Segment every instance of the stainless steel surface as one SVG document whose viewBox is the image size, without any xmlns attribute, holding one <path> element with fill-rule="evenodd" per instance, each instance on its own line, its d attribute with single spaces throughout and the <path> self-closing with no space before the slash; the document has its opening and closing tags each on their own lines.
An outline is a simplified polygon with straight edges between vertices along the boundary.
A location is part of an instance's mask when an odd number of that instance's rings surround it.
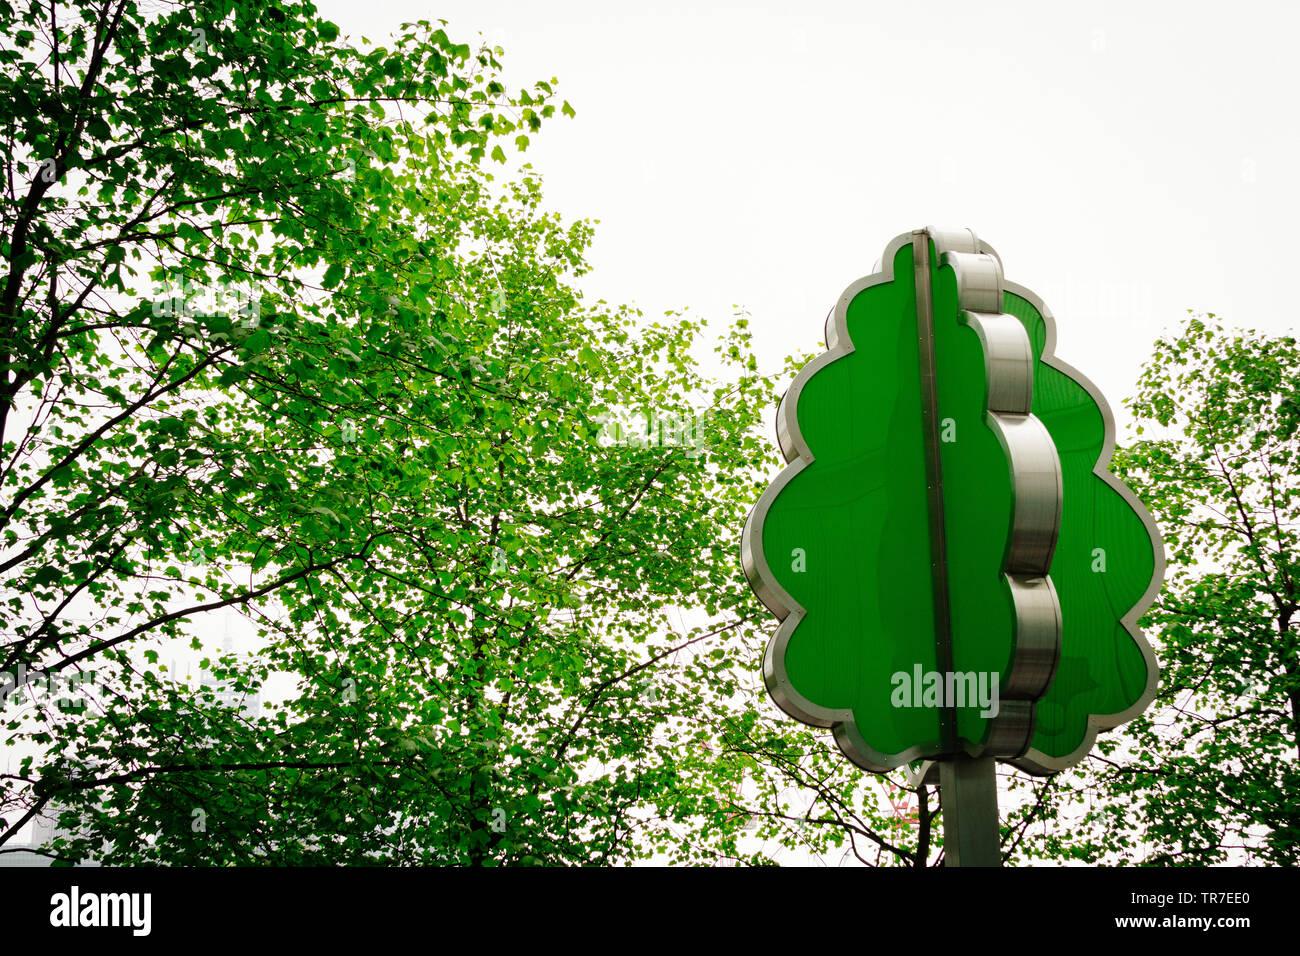
<svg viewBox="0 0 1300 956">
<path fill-rule="evenodd" d="M 959 308 L 976 312 L 997 314 L 1002 312 L 1003 278 L 1001 263 L 993 254 L 981 253 L 945 252 L 940 258 L 941 266 L 952 266 L 957 276 Z"/>
<path fill-rule="evenodd" d="M 1008 456 L 1012 475 L 1013 519 L 1005 570 L 1013 574 L 1046 574 L 1050 569 L 1059 531 L 1063 493 L 1060 461 L 1050 434 L 1034 415 L 1014 415 L 992 412 L 989 416 Z"/>
<path fill-rule="evenodd" d="M 934 633 L 937 670 L 944 675 L 953 671 L 953 655 L 945 522 L 945 514 L 939 425 L 930 258 L 930 238 L 926 230 L 916 230 L 913 235 L 917 337 L 920 366 L 921 399 L 927 485 Z M 956 715 L 952 700 L 942 706 L 940 718 L 941 747 L 948 753 L 956 747 Z"/>
<path fill-rule="evenodd" d="M 940 776 L 938 762 L 934 760 L 924 760 L 916 769 L 909 767 L 905 770 L 905 783 L 908 788 L 916 789 L 923 785 L 938 785 Z"/>
<path fill-rule="evenodd" d="M 945 867 L 1000 866 L 1001 862 L 998 816 L 995 761 L 991 758 L 975 759 L 964 755 L 940 762 L 940 787 L 944 826 Z"/>
<path fill-rule="evenodd" d="M 1021 756 L 1026 752 L 1031 742 L 1035 718 L 1035 702 L 1028 700 L 1007 700 L 1003 699 L 998 717 L 992 721 L 988 738 L 981 753 L 986 756 L 1008 759 Z"/>
<path fill-rule="evenodd" d="M 1047 691 L 1055 674 L 1061 650 L 1062 620 L 1059 602 L 1050 576 L 1023 576 L 1005 575 L 1014 602 L 1016 622 L 1016 641 L 1014 662 L 1002 691 L 1003 698 L 1038 701 Z"/>
<path fill-rule="evenodd" d="M 1031 409 L 1033 390 L 1033 363 L 1032 346 L 1022 323 L 1012 315 L 982 313 L 967 311 L 962 317 L 978 334 L 984 350 L 988 391 L 987 407 L 991 411 L 1027 415 Z"/>
<path fill-rule="evenodd" d="M 931 225 L 924 230 L 933 240 L 937 254 L 941 256 L 945 252 L 956 252 L 976 254 L 981 252 L 980 243 L 974 231 L 966 227 L 938 227 Z"/>
</svg>

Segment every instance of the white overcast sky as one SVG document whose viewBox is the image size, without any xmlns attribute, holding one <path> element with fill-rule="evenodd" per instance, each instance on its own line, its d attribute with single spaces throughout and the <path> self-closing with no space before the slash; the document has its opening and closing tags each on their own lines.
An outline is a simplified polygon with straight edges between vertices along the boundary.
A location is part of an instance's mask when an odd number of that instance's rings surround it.
<svg viewBox="0 0 1300 956">
<path fill-rule="evenodd" d="M 1040 293 L 1058 318 L 1058 355 L 1094 379 L 1115 406 L 1129 393 L 1154 336 L 1193 310 L 1215 312 L 1231 323 L 1274 333 L 1295 328 L 1288 259 L 1300 216 L 1296 53 L 1300 5 L 1283 3 L 1042 2 L 774 3 L 473 0 L 319 0 L 320 12 L 350 34 L 378 42 L 405 20 L 446 19 L 454 41 L 502 45 L 507 79 L 515 85 L 556 75 L 578 118 L 550 120 L 525 156 L 545 177 L 547 205 L 567 218 L 598 218 L 592 274 L 581 282 L 588 295 L 635 303 L 648 312 L 684 307 L 724 320 L 736 303 L 753 313 L 762 368 L 774 371 L 785 354 L 816 350 L 827 311 L 847 284 L 868 272 L 892 236 L 924 224 L 970 226 L 999 250 L 1008 277 Z"/>
</svg>

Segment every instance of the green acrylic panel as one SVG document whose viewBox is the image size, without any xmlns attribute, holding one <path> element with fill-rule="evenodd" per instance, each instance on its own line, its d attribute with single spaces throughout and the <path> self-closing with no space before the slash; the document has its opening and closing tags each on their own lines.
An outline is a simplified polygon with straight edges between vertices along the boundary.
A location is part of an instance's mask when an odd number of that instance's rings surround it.
<svg viewBox="0 0 1300 956">
<path fill-rule="evenodd" d="M 763 547 L 778 582 L 808 611 L 787 648 L 785 665 L 796 692 L 825 708 L 852 710 L 859 725 L 873 727 L 872 749 L 888 755 L 918 746 L 928 751 L 939 745 L 939 714 L 932 709 L 890 706 L 891 675 L 920 661 L 926 671 L 935 669 L 935 642 L 929 578 L 930 551 L 923 531 L 926 522 L 925 463 L 921 429 L 914 289 L 910 280 L 871 287 L 858 294 L 847 307 L 847 326 L 855 350 L 822 368 L 802 389 L 797 410 L 801 433 L 816 453 L 816 464 L 793 477 L 764 524 Z M 905 278 L 911 268 L 911 249 L 902 249 L 897 264 Z"/>
</svg>

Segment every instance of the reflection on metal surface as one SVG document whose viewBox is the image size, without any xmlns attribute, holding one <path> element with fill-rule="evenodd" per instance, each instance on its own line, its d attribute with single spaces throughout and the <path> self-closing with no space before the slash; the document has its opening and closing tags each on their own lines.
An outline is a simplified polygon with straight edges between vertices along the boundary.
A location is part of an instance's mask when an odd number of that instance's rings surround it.
<svg viewBox="0 0 1300 956">
<path fill-rule="evenodd" d="M 989 416 L 1007 451 L 1013 478 L 1014 507 L 1013 528 L 1006 561 L 1008 572 L 1022 574 L 1046 574 L 1050 569 L 1059 531 L 1062 503 L 1062 478 L 1060 462 L 1050 435 L 1039 419 L 1032 415 L 1005 415 L 993 413 Z"/>
<path fill-rule="evenodd" d="M 1023 576 L 1007 574 L 1006 578 L 1014 601 L 1017 627 L 1015 663 L 1003 689 L 1003 698 L 1037 700 L 1047 692 L 1055 673 L 1061 650 L 1062 620 L 1059 603 L 1050 576 Z"/>
</svg>

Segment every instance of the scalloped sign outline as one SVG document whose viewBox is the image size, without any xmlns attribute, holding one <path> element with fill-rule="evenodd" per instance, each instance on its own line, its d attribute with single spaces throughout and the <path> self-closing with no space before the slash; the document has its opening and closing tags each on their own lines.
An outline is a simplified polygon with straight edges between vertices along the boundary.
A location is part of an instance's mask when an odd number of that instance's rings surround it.
<svg viewBox="0 0 1300 956">
<path fill-rule="evenodd" d="M 961 277 L 943 252 L 946 243 L 997 261 L 1002 316 L 1020 320 L 1033 352 L 1032 405 L 1059 457 L 1060 513 L 1049 577 L 1059 598 L 1059 650 L 1047 687 L 1030 696 L 1028 735 L 1013 751 L 997 750 L 997 716 L 983 720 L 946 702 L 950 723 L 945 731 L 941 707 L 923 707 L 916 687 L 900 692 L 900 675 L 926 675 L 952 660 L 934 651 L 937 617 L 924 576 L 936 550 L 917 523 L 926 495 L 926 472 L 920 462 L 923 398 L 912 378 L 918 353 L 912 232 L 892 239 L 876 272 L 849 285 L 826 320 L 827 349 L 799 372 L 777 410 L 777 437 L 787 465 L 751 510 L 741 538 L 742 567 L 754 592 L 781 622 L 766 648 L 762 668 L 769 693 L 780 708 L 806 724 L 832 729 L 839 748 L 857 765 L 872 772 L 957 754 L 990 755 L 1034 774 L 1053 774 L 1080 761 L 1100 733 L 1134 718 L 1149 705 L 1158 687 L 1159 664 L 1136 622 L 1160 590 L 1166 565 L 1161 534 L 1143 504 L 1108 468 L 1114 449 L 1114 420 L 1106 400 L 1088 378 L 1055 357 L 1055 322 L 1044 302 L 1030 290 L 1001 278 L 1000 256 L 969 230 L 929 230 L 936 338 L 941 356 L 937 411 L 956 434 L 949 456 L 959 447 L 987 470 L 995 431 L 986 405 L 982 416 L 969 411 L 992 392 L 992 363 L 976 397 L 972 366 L 989 347 L 962 309 Z M 1010 677 L 1019 639 L 1011 595 L 987 557 L 994 553 L 986 540 L 984 565 L 960 564 L 962 574 L 979 582 L 981 593 L 954 614 L 950 638 L 958 664 L 982 661 L 992 676 Z M 997 473 L 976 500 L 969 482 L 954 485 L 946 457 L 942 485 L 952 551 L 959 557 L 976 552 L 951 529 L 1002 528 L 1015 508 L 1015 480 Z M 813 449 L 837 444 L 841 451 L 818 462 Z M 962 395 L 957 387 L 959 368 L 966 368 Z"/>
</svg>

